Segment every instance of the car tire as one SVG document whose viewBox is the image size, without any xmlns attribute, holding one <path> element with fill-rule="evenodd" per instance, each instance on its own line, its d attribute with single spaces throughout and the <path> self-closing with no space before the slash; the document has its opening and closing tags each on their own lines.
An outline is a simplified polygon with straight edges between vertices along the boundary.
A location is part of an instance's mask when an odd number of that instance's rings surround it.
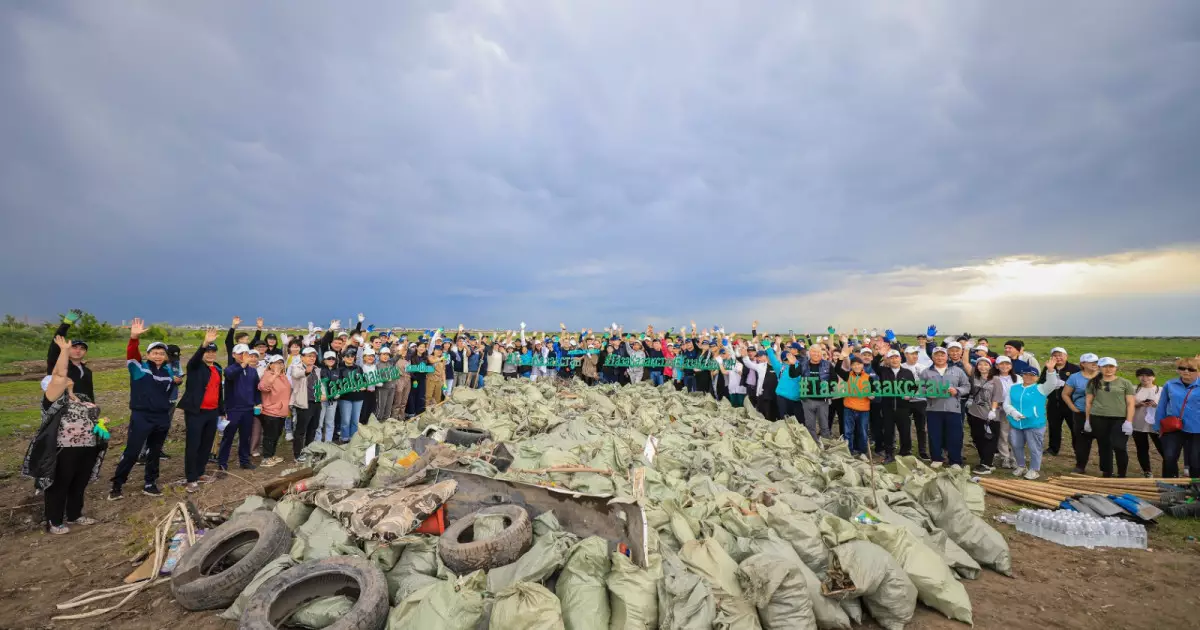
<svg viewBox="0 0 1200 630">
<path fill-rule="evenodd" d="M 491 433 L 487 430 L 475 428 L 449 428 L 445 438 L 445 443 L 458 446 L 470 446 L 491 438 Z"/>
<path fill-rule="evenodd" d="M 171 583 L 172 592 L 177 602 L 184 608 L 191 611 L 210 610 L 229 606 L 259 571 L 270 561 L 289 552 L 293 535 L 282 518 L 270 511 L 255 511 L 235 518 L 206 533 L 197 543 L 186 551 L 172 572 Z"/>
<path fill-rule="evenodd" d="M 239 630 L 272 630 L 282 627 L 289 617 L 302 607 L 315 599 L 338 595 L 352 595 L 357 590 L 357 599 L 348 613 L 326 628 L 326 630 L 384 630 L 389 612 L 388 586 L 385 575 L 380 568 L 369 561 L 355 556 L 340 556 L 307 562 L 287 570 L 266 581 L 251 597 L 240 620 Z"/>
<path fill-rule="evenodd" d="M 445 566 L 458 575 L 464 575 L 476 570 L 493 568 L 514 562 L 529 549 L 532 543 L 532 523 L 526 510 L 520 506 L 502 505 L 486 508 L 467 515 L 449 526 L 440 538 L 438 548 L 439 554 Z M 496 536 L 481 540 L 473 540 L 473 528 L 476 516 L 498 514 L 507 518 L 506 526 Z M 462 538 L 471 538 L 463 543 Z"/>
</svg>

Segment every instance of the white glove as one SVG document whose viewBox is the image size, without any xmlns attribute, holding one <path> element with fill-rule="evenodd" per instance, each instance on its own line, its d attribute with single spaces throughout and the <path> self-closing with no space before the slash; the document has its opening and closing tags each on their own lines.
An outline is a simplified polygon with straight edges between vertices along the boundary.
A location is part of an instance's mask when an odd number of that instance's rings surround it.
<svg viewBox="0 0 1200 630">
<path fill-rule="evenodd" d="M 1121 427 L 1122 432 L 1127 436 L 1132 435 L 1133 429 L 1132 421 L 1126 420 Z"/>
<path fill-rule="evenodd" d="M 340 320 L 332 320 L 329 327 L 329 330 L 334 331 L 339 330 L 341 325 Z"/>
<path fill-rule="evenodd" d="M 365 319 L 365 317 L 363 313 L 359 313 L 357 316 L 358 322 L 362 323 Z"/>
<path fill-rule="evenodd" d="M 995 409 L 991 409 L 988 413 L 987 418 L 989 420 L 995 420 L 997 416 L 997 412 Z"/>
<path fill-rule="evenodd" d="M 1092 432 L 1092 428 L 1090 422 L 1090 417 L 1089 419 L 1085 419 L 1084 432 L 1090 433 Z"/>
<path fill-rule="evenodd" d="M 520 327 L 523 331 L 526 327 L 526 323 L 525 322 L 522 322 L 520 323 Z"/>
</svg>

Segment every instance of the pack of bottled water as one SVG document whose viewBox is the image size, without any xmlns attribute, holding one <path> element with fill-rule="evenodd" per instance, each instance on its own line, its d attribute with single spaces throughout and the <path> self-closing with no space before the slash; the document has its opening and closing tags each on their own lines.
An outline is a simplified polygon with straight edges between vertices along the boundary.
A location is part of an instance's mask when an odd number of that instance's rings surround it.
<svg viewBox="0 0 1200 630">
<path fill-rule="evenodd" d="M 1016 516 L 1016 530 L 1065 546 L 1092 548 L 1101 547 L 1147 549 L 1147 532 L 1143 525 L 1115 517 L 1098 517 L 1069 510 L 1021 509 Z"/>
</svg>

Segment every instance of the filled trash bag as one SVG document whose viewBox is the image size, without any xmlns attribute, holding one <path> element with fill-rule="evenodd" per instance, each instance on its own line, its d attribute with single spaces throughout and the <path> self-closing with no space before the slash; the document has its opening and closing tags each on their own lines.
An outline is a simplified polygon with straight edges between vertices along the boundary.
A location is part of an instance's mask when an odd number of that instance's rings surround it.
<svg viewBox="0 0 1200 630">
<path fill-rule="evenodd" d="M 763 554 L 756 554 L 743 561 L 739 566 L 740 572 L 739 576 L 746 598 L 756 606 L 763 627 L 767 630 L 779 630 L 817 628 L 816 619 L 805 578 L 797 561 L 790 561 L 786 558 L 774 557 Z"/>
<path fill-rule="evenodd" d="M 293 498 L 285 497 L 275 505 L 273 511 L 281 517 L 290 530 L 294 532 L 310 518 L 313 511 L 314 507 Z"/>
<path fill-rule="evenodd" d="M 398 559 L 393 567 L 384 573 L 388 586 L 390 600 L 397 604 L 417 591 L 453 576 L 441 563 L 437 553 L 438 538 L 433 536 L 410 536 L 392 542 L 391 546 L 401 546 L 402 550 Z"/>
<path fill-rule="evenodd" d="M 714 539 L 690 541 L 684 544 L 679 554 L 680 559 L 690 570 L 706 580 L 716 602 L 717 613 L 716 624 L 720 627 L 732 630 L 754 630 L 761 627 L 755 606 L 744 597 L 738 578 L 738 565 Z"/>
<path fill-rule="evenodd" d="M 675 552 L 669 549 L 663 549 L 662 556 L 663 579 L 658 581 L 659 630 L 708 630 L 713 627 L 716 616 L 715 600 L 706 582 L 686 568 Z"/>
<path fill-rule="evenodd" d="M 648 561 L 650 566 L 644 569 L 638 567 L 627 557 L 617 551 L 611 555 L 612 567 L 606 582 L 609 593 L 610 609 L 610 630 L 652 630 L 658 626 L 658 616 L 657 583 L 662 577 L 661 557 L 652 554 Z"/>
<path fill-rule="evenodd" d="M 860 525 L 859 529 L 867 539 L 883 548 L 898 561 L 917 589 L 920 601 L 952 619 L 972 625 L 972 611 L 969 597 L 963 585 L 957 579 L 955 574 L 938 553 L 929 547 L 910 531 L 904 528 L 884 523 L 873 525 Z"/>
<path fill-rule="evenodd" d="M 344 528 L 338 520 L 322 509 L 314 509 L 306 522 L 296 530 L 290 554 L 291 558 L 298 563 L 311 560 L 344 555 L 366 555 L 358 546 L 352 534 Z"/>
<path fill-rule="evenodd" d="M 242 614 L 252 595 L 269 579 L 298 564 L 291 557 L 284 555 L 269 562 L 261 568 L 228 608 L 218 615 L 222 619 L 236 621 L 240 620 Z"/>
<path fill-rule="evenodd" d="M 276 501 L 255 495 L 248 497 L 236 508 L 232 512 L 230 518 L 249 513 L 258 510 L 273 510 L 276 505 Z"/>
<path fill-rule="evenodd" d="M 832 552 L 856 588 L 855 596 L 863 599 L 868 611 L 875 620 L 887 630 L 900 630 L 911 621 L 916 606 L 917 590 L 897 560 L 881 547 L 865 540 L 853 540 L 835 547 Z"/>
<path fill-rule="evenodd" d="M 496 594 L 489 621 L 489 630 L 563 630 L 564 626 L 560 603 L 557 597 L 542 585 L 528 582 L 519 582 Z"/>
<path fill-rule="evenodd" d="M 568 554 L 564 565 L 557 578 L 555 592 L 562 605 L 563 619 L 566 630 L 608 630 L 610 619 L 610 611 L 606 581 L 611 565 L 607 540 L 592 536 L 575 545 Z"/>
<path fill-rule="evenodd" d="M 355 600 L 345 595 L 335 595 L 314 600 L 297 609 L 289 618 L 289 626 L 314 630 L 319 630 L 330 626 L 338 620 L 347 615 L 355 604 Z"/>
<path fill-rule="evenodd" d="M 924 485 L 918 500 L 929 514 L 934 523 L 975 560 L 981 564 L 992 568 L 1003 575 L 1011 575 L 1011 556 L 1009 548 L 1002 535 L 969 510 L 961 494 L 949 478 L 939 477 Z"/>
<path fill-rule="evenodd" d="M 387 630 L 472 630 L 484 619 L 485 607 L 486 576 L 482 571 L 477 571 L 456 580 L 438 580 L 410 594 L 392 609 L 388 617 Z"/>
<path fill-rule="evenodd" d="M 566 560 L 568 552 L 579 538 L 563 529 L 552 512 L 545 512 L 533 520 L 534 542 L 531 548 L 515 562 L 491 569 L 488 573 L 488 590 L 495 593 L 519 582 L 532 582 L 539 583 L 548 579 L 562 567 Z"/>
</svg>

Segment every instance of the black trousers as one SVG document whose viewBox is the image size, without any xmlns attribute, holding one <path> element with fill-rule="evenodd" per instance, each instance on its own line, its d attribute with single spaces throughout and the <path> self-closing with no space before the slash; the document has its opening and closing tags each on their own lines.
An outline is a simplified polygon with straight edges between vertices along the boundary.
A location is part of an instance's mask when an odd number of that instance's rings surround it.
<svg viewBox="0 0 1200 630">
<path fill-rule="evenodd" d="M 910 401 L 910 411 L 915 429 L 918 454 L 921 459 L 928 459 L 927 414 L 927 401 Z M 909 454 L 907 451 L 900 454 L 905 455 Z"/>
<path fill-rule="evenodd" d="M 185 411 L 186 442 L 185 447 L 185 474 L 187 483 L 196 482 L 204 473 L 215 437 L 219 413 L 215 409 L 196 412 Z"/>
<path fill-rule="evenodd" d="M 260 419 L 262 426 L 262 452 L 264 458 L 270 458 L 275 456 L 279 439 L 283 430 L 284 418 L 265 415 L 261 415 Z"/>
<path fill-rule="evenodd" d="M 159 414 L 131 411 L 129 430 L 124 451 L 112 478 L 113 487 L 119 489 L 124 485 L 144 446 L 149 446 L 144 473 L 144 486 L 156 484 L 158 478 L 161 449 L 170 429 L 170 417 L 164 412 Z"/>
<path fill-rule="evenodd" d="M 1075 455 L 1076 469 L 1083 471 L 1087 466 L 1094 438 L 1094 433 L 1084 431 L 1085 421 L 1085 414 L 1081 412 L 1079 413 L 1073 413 L 1072 421 L 1074 436 L 1073 446 Z M 1096 429 L 1093 425 L 1093 431 Z"/>
<path fill-rule="evenodd" d="M 99 452 L 96 447 L 69 447 L 58 450 L 53 483 L 44 491 L 45 509 L 45 516 L 50 525 L 61 526 L 67 521 L 77 520 L 82 514 L 84 494 Z"/>
<path fill-rule="evenodd" d="M 874 453 L 879 453 L 884 451 L 883 428 L 884 421 L 882 415 L 882 408 L 873 402 L 870 404 L 869 419 L 870 434 L 873 444 Z"/>
<path fill-rule="evenodd" d="M 1200 476 L 1200 434 L 1177 431 L 1161 435 L 1161 439 L 1163 450 L 1163 470 L 1162 477 L 1167 478 L 1174 478 L 1179 477 L 1179 459 L 1182 452 L 1184 459 L 1184 463 L 1192 476 Z"/>
<path fill-rule="evenodd" d="M 294 459 L 298 459 L 301 455 L 303 449 L 314 441 L 316 435 L 320 406 L 319 402 L 310 401 L 308 408 L 294 408 L 294 422 L 292 446 Z"/>
<path fill-rule="evenodd" d="M 785 419 L 790 416 L 797 418 L 803 424 L 803 410 L 799 401 L 794 401 L 778 395 L 775 400 L 778 411 L 778 418 Z"/>
<path fill-rule="evenodd" d="M 1138 461 L 1143 471 L 1147 473 L 1151 472 L 1151 463 L 1149 450 L 1149 446 L 1152 441 L 1157 451 L 1161 457 L 1163 453 L 1163 446 L 1158 434 L 1150 432 L 1141 432 L 1135 431 L 1132 436 L 1135 444 Z"/>
<path fill-rule="evenodd" d="M 899 433 L 899 455 L 911 455 L 912 443 L 911 417 L 909 409 L 903 407 L 896 409 L 883 409 L 881 414 L 883 426 L 881 428 L 883 435 L 882 451 L 890 458 L 896 454 L 895 446 L 896 434 Z"/>
<path fill-rule="evenodd" d="M 1061 388 L 1052 392 L 1048 398 L 1047 406 L 1048 440 L 1046 450 L 1053 455 L 1059 455 L 1063 432 L 1062 427 L 1066 425 L 1068 435 L 1073 436 L 1073 413 L 1061 398 L 1062 390 Z M 1072 439 L 1072 448 L 1074 445 L 1074 439 Z"/>
<path fill-rule="evenodd" d="M 779 419 L 778 408 L 776 401 L 776 396 L 770 395 L 764 391 L 763 395 L 759 396 L 756 404 L 756 408 L 768 421 L 775 421 Z"/>
<path fill-rule="evenodd" d="M 990 422 L 986 419 L 968 413 L 968 421 L 973 442 L 978 452 L 980 464 L 990 466 L 998 450 L 1000 430 L 999 422 Z"/>
<path fill-rule="evenodd" d="M 1091 415 L 1091 424 L 1098 448 L 1099 466 L 1103 477 L 1113 477 L 1113 461 L 1115 457 L 1118 477 L 1126 477 L 1128 465 L 1127 436 L 1121 430 L 1125 417 Z"/>
<path fill-rule="evenodd" d="M 831 400 L 829 413 L 830 415 L 829 421 L 832 428 L 836 419 L 837 427 L 837 435 L 845 435 L 845 429 L 843 417 L 844 413 L 844 402 L 842 398 L 835 398 Z"/>
<path fill-rule="evenodd" d="M 358 420 L 359 424 L 367 424 L 372 413 L 375 413 L 377 405 L 377 399 L 376 392 L 366 392 L 360 414 Z"/>
</svg>

